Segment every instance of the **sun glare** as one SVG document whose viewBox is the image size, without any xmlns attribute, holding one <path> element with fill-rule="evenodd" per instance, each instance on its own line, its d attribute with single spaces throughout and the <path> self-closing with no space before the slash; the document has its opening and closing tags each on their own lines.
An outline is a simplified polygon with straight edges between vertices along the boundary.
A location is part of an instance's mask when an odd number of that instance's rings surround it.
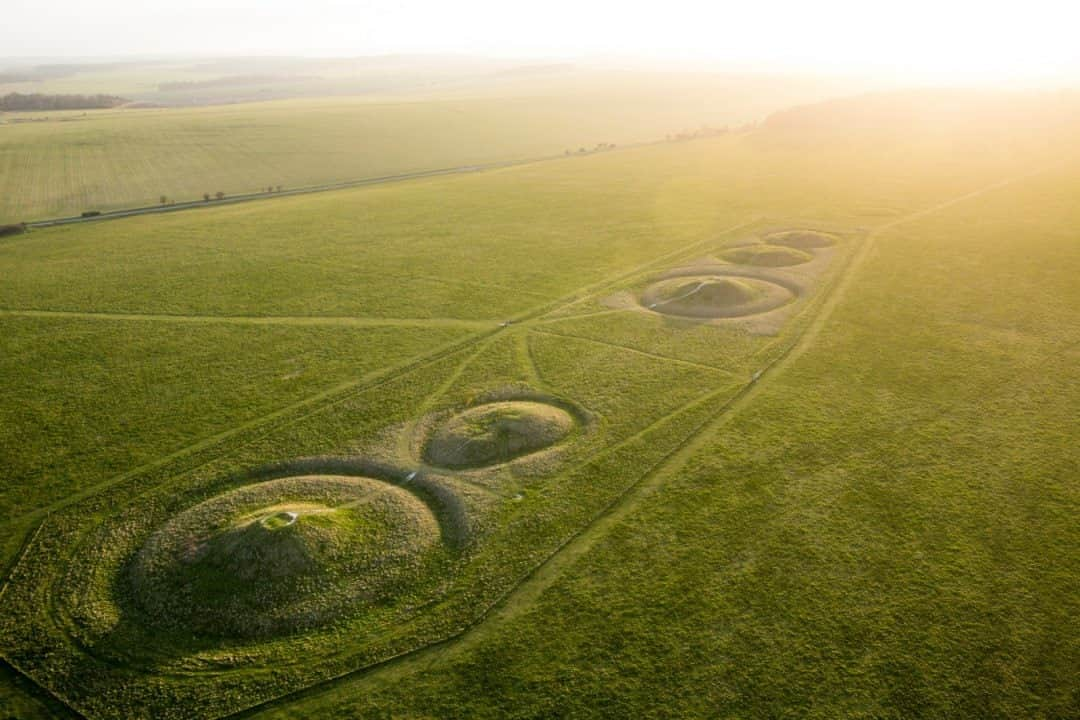
<svg viewBox="0 0 1080 720">
<path fill-rule="evenodd" d="M 71 0 L 42 4 L 17 0 L 6 9 L 0 44 L 8 54 L 214 53 L 349 56 L 395 53 L 448 53 L 527 57 L 647 59 L 740 69 L 869 75 L 942 83 L 1052 81 L 1080 76 L 1080 57 L 1073 34 L 1080 21 L 1080 9 L 1074 4 L 1041 0 L 1024 3 L 933 2 L 926 0 L 891 4 L 833 0 L 811 3 L 789 0 L 767 3 L 709 3 L 689 0 L 643 3 L 559 0 L 527 5 L 486 0 L 467 0 L 457 3 L 318 0 L 301 4 L 279 0 L 241 0 L 224 5 L 203 0 L 169 6 L 112 0 L 90 6 Z"/>
</svg>

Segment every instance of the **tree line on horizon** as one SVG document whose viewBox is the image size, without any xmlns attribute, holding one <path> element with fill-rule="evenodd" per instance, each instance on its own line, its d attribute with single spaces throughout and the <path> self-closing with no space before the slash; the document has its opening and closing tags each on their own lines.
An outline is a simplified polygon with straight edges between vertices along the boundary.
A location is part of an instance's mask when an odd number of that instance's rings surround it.
<svg viewBox="0 0 1080 720">
<path fill-rule="evenodd" d="M 126 99 L 116 96 L 101 94 L 92 95 L 70 94 L 60 94 L 54 95 L 34 93 L 30 94 L 23 94 L 14 92 L 0 97 L 0 111 L 48 111 L 59 110 L 104 109 L 111 108 L 130 102 Z"/>
</svg>

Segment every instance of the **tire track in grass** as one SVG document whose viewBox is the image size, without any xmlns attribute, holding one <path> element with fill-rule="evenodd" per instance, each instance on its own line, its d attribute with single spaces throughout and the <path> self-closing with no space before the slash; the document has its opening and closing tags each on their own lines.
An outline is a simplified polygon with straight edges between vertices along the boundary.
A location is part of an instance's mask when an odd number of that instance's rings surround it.
<svg viewBox="0 0 1080 720">
<path fill-rule="evenodd" d="M 463 360 L 455 366 L 446 379 L 425 396 L 413 418 L 405 424 L 404 428 L 398 435 L 396 450 L 399 457 L 403 460 L 410 457 L 413 439 L 418 425 L 422 419 L 446 393 L 461 376 L 472 362 L 491 346 L 498 335 L 492 334 L 485 339 L 477 343 L 477 347 L 471 352 L 466 354 Z"/>
<path fill-rule="evenodd" d="M 584 319 L 632 311 L 632 308 L 610 308 L 612 309 L 601 310 L 575 315 L 561 316 L 540 320 L 536 323 L 542 325 L 556 324 L 562 322 Z"/>
<path fill-rule="evenodd" d="M 541 374 L 529 341 L 529 337 L 532 331 L 528 328 L 516 334 L 515 341 L 515 349 L 519 366 L 526 374 L 529 381 L 533 383 L 539 388 L 546 390 L 550 389 Z"/>
<path fill-rule="evenodd" d="M 720 367 L 669 356 L 653 353 L 630 346 L 603 340 L 546 330 L 537 330 L 532 331 L 538 334 L 602 345 L 631 353 L 666 362 L 724 374 L 735 378 L 735 373 Z"/>
</svg>

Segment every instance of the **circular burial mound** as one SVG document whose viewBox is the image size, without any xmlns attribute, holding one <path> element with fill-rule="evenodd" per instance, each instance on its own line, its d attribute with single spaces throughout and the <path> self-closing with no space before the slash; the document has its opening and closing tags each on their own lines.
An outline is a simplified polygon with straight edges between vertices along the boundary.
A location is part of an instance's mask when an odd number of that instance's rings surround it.
<svg viewBox="0 0 1080 720">
<path fill-rule="evenodd" d="M 792 247 L 765 245 L 754 245 L 735 248 L 724 253 L 723 258 L 733 263 L 765 267 L 780 267 L 798 265 L 812 260 L 813 256 L 806 252 Z"/>
<path fill-rule="evenodd" d="M 424 447 L 424 459 L 433 465 L 455 469 L 481 467 L 505 462 L 518 457 L 539 451 L 555 444 L 571 433 L 575 426 L 575 419 L 569 412 L 552 404 L 536 401 L 514 400 L 487 403 L 466 410 L 448 419 L 431 433 Z"/>
<path fill-rule="evenodd" d="M 642 295 L 642 305 L 659 313 L 695 318 L 714 318 L 735 317 L 760 313 L 773 309 L 789 302 L 794 296 L 790 290 L 774 283 L 759 278 L 703 275 L 699 276 L 680 276 L 659 281 L 649 286 Z"/>
<path fill-rule="evenodd" d="M 429 508 L 413 494 L 383 482 L 366 478 L 335 476 L 299 476 L 253 484 L 218 495 L 179 514 L 154 533 L 136 555 L 128 572 L 134 598 L 151 622 L 176 627 L 197 635 L 242 638 L 260 638 L 287 634 L 328 623 L 367 604 L 382 601 L 408 589 L 422 574 L 426 560 L 439 539 L 439 524 Z"/>
<path fill-rule="evenodd" d="M 835 244 L 835 238 L 830 235 L 816 231 L 804 230 L 794 230 L 770 234 L 765 239 L 768 243 L 801 250 L 807 250 L 828 247 Z"/>
</svg>

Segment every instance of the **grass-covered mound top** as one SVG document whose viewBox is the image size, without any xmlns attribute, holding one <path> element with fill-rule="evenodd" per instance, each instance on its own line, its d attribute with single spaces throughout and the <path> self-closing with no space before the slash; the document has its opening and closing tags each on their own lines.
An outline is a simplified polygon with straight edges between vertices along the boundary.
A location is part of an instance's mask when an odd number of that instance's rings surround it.
<svg viewBox="0 0 1080 720">
<path fill-rule="evenodd" d="M 802 250 L 791 247 L 771 245 L 752 245 L 732 249 L 722 254 L 723 258 L 733 263 L 765 267 L 780 267 L 791 266 L 805 263 L 813 259 L 812 255 Z"/>
<path fill-rule="evenodd" d="M 539 401 L 511 400 L 483 404 L 466 410 L 450 418 L 433 430 L 424 447 L 424 460 L 433 465 L 455 469 L 487 466 L 500 463 L 547 448 L 563 439 L 573 431 L 576 421 L 570 413 L 560 407 Z"/>
<path fill-rule="evenodd" d="M 759 278 L 702 275 L 698 276 L 679 276 L 659 281 L 647 287 L 642 296 L 642 304 L 649 309 L 666 314 L 697 318 L 712 318 L 735 317 L 763 312 L 785 304 L 793 295 L 788 289 Z"/>
<path fill-rule="evenodd" d="M 828 234 L 810 230 L 794 230 L 772 233 L 765 238 L 768 243 L 803 250 L 822 248 L 831 246 L 835 244 L 835 238 Z"/>
<path fill-rule="evenodd" d="M 128 574 L 133 601 L 151 622 L 203 636 L 250 638 L 283 635 L 314 627 L 406 591 L 423 571 L 426 557 L 439 539 L 439 524 L 427 506 L 410 492 L 374 479 L 333 476 L 304 476 L 274 480 L 247 486 L 216 496 L 178 515 L 156 532 L 136 555 Z"/>
</svg>

